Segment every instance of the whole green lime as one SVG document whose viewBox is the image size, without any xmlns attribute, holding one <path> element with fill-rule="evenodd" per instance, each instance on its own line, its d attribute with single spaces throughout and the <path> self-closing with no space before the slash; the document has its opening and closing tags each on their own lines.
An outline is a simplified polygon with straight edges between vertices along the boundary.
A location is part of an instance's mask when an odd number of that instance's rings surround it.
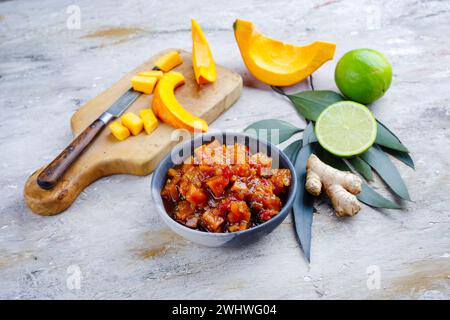
<svg viewBox="0 0 450 320">
<path fill-rule="evenodd" d="M 371 103 L 383 96 L 390 86 L 392 78 L 392 68 L 390 63 L 385 56 L 376 50 L 368 49 L 356 49 L 348 52 L 341 58 L 337 64 L 335 71 L 335 81 L 342 94 L 351 100 L 365 104 Z"/>
</svg>

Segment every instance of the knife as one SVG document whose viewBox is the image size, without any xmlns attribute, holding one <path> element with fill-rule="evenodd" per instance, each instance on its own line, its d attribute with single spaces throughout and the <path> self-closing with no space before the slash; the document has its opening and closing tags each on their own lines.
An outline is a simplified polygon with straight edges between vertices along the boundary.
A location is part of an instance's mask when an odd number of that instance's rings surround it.
<svg viewBox="0 0 450 320">
<path fill-rule="evenodd" d="M 53 188 L 64 173 L 78 157 L 97 136 L 104 127 L 114 118 L 118 118 L 142 93 L 129 89 L 110 106 L 109 109 L 93 122 L 68 145 L 37 177 L 37 184 L 42 188 L 48 190 Z M 156 61 L 152 70 L 159 71 L 168 71 L 182 62 L 178 52 L 174 50 L 165 54 Z M 174 54 L 178 55 L 178 58 L 173 59 Z"/>
<path fill-rule="evenodd" d="M 142 93 L 130 89 L 120 97 L 98 118 L 94 121 L 68 145 L 37 177 L 37 184 L 42 188 L 47 190 L 53 188 L 61 177 L 70 166 L 96 137 L 107 124 L 111 120 L 120 116 Z"/>
</svg>

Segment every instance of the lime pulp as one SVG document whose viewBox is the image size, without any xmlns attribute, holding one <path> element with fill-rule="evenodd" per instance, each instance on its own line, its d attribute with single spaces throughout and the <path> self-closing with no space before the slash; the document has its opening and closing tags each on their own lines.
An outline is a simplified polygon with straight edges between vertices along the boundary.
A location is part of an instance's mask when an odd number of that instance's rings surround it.
<svg viewBox="0 0 450 320">
<path fill-rule="evenodd" d="M 321 112 L 316 122 L 315 131 L 319 144 L 326 150 L 335 155 L 341 157 L 350 157 L 358 155 L 368 150 L 374 144 L 377 133 L 377 123 L 371 111 L 364 105 L 351 101 L 341 101 L 331 105 Z"/>
</svg>

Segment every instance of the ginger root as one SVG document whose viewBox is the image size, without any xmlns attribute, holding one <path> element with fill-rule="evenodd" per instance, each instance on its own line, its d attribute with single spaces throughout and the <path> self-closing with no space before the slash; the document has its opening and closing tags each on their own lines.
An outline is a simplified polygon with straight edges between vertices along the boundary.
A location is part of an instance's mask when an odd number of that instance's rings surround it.
<svg viewBox="0 0 450 320">
<path fill-rule="evenodd" d="M 360 211 L 361 206 L 356 197 L 357 194 L 361 192 L 361 188 L 362 180 L 355 174 L 338 170 L 324 163 L 315 155 L 312 153 L 307 162 L 307 174 L 305 186 L 306 190 L 312 195 L 317 196 L 321 194 L 322 188 L 330 200 L 338 218 L 339 217 L 348 216 L 354 216 Z"/>
</svg>

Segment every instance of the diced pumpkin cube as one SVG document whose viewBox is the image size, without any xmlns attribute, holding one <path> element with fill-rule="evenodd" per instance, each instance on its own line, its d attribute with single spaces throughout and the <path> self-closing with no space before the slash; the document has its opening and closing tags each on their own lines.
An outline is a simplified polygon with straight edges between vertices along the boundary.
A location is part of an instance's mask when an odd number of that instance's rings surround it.
<svg viewBox="0 0 450 320">
<path fill-rule="evenodd" d="M 139 134 L 143 129 L 143 120 L 132 112 L 127 112 L 126 114 L 122 116 L 121 120 L 122 124 L 130 130 L 131 134 L 135 135 L 135 136 Z"/>
<path fill-rule="evenodd" d="M 130 132 L 128 128 L 123 125 L 118 121 L 113 121 L 109 126 L 110 129 L 112 134 L 120 141 L 122 141 L 129 137 L 130 136 Z"/>
<path fill-rule="evenodd" d="M 182 59 L 180 53 L 177 51 L 171 51 L 161 57 L 155 62 L 155 66 L 156 66 L 161 70 L 165 72 L 167 72 L 182 63 Z"/>
<path fill-rule="evenodd" d="M 155 130 L 158 125 L 158 121 L 156 117 L 151 109 L 141 109 L 139 113 L 142 120 L 143 120 L 145 132 L 148 134 Z"/>
<path fill-rule="evenodd" d="M 131 80 L 131 85 L 132 83 L 133 90 L 144 93 L 149 94 L 151 94 L 153 91 L 158 79 L 154 77 L 142 76 L 134 76 Z"/>
<path fill-rule="evenodd" d="M 138 73 L 138 76 L 151 77 L 156 78 L 158 80 L 163 76 L 163 72 L 158 70 L 148 70 L 150 71 L 146 71 Z"/>
</svg>

